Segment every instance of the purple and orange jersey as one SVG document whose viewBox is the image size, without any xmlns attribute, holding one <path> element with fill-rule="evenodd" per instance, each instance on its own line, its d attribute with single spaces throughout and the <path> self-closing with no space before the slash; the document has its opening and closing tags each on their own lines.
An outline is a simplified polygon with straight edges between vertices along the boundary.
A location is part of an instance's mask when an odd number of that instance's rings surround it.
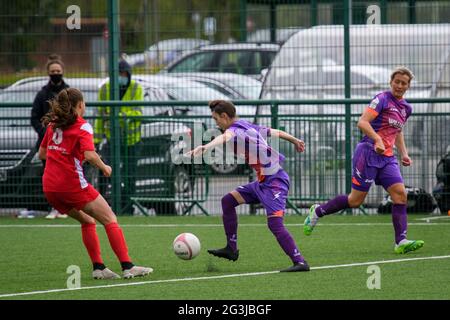
<svg viewBox="0 0 450 320">
<path fill-rule="evenodd" d="M 385 147 L 384 156 L 393 156 L 393 148 L 397 136 L 402 130 L 407 120 L 412 112 L 412 107 L 403 99 L 399 100 L 394 97 L 390 91 L 385 91 L 375 96 L 375 97 L 366 109 L 377 117 L 372 121 L 370 123 L 375 132 L 381 137 Z M 367 136 L 364 136 L 361 142 L 367 142 L 373 145 L 374 141 Z"/>
<path fill-rule="evenodd" d="M 256 172 L 259 182 L 261 182 L 268 176 L 276 174 L 282 167 L 285 157 L 269 146 L 266 140 L 270 135 L 270 128 L 251 123 L 245 120 L 237 120 L 227 129 L 233 133 L 233 138 L 232 140 L 234 153 L 245 158 L 246 163 L 250 165 Z"/>
</svg>

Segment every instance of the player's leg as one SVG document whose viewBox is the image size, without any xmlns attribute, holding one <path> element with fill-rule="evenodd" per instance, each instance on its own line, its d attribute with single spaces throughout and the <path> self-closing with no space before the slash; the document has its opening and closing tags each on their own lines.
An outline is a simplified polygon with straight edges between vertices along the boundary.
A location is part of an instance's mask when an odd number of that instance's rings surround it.
<svg viewBox="0 0 450 320">
<path fill-rule="evenodd" d="M 130 257 L 129 257 L 127 244 L 121 228 L 117 222 L 117 219 L 114 213 L 106 201 L 100 193 L 96 198 L 85 205 L 82 210 L 103 224 L 108 237 L 109 242 L 113 250 L 121 264 L 124 278 L 132 278 L 138 276 L 143 276 L 151 273 L 154 269 L 147 267 L 139 267 L 134 265 Z"/>
<path fill-rule="evenodd" d="M 340 195 L 336 197 L 321 205 L 316 204 L 311 207 L 307 216 L 304 222 L 303 230 L 305 235 L 310 235 L 321 217 L 335 213 L 348 208 L 357 208 L 362 205 L 366 197 L 368 192 L 352 189 L 350 195 Z"/>
<path fill-rule="evenodd" d="M 234 190 L 223 197 L 221 201 L 222 209 L 222 217 L 227 243 L 226 247 L 219 249 L 211 249 L 207 252 L 216 256 L 225 258 L 229 260 L 236 261 L 239 255 L 239 251 L 237 247 L 237 237 L 238 219 L 235 207 L 246 202 L 243 197 L 238 191 Z"/>
<path fill-rule="evenodd" d="M 82 240 L 88 252 L 90 258 L 93 265 L 93 271 L 92 275 L 94 279 L 118 279 L 121 277 L 106 267 L 101 256 L 101 252 L 99 239 L 96 230 L 96 221 L 92 217 L 81 211 L 73 209 L 68 212 L 69 216 L 75 219 L 80 222 L 82 231 Z"/>
<path fill-rule="evenodd" d="M 50 204 L 61 213 L 67 214 L 72 218 L 81 223 L 82 239 L 87 251 L 93 265 L 93 277 L 96 279 L 112 279 L 121 278 L 118 275 L 106 268 L 103 262 L 101 255 L 100 244 L 96 230 L 96 221 L 90 216 L 85 213 L 74 208 L 78 206 L 77 203 L 79 200 L 77 196 L 72 193 L 46 192 L 45 195 Z"/>
<path fill-rule="evenodd" d="M 407 212 L 406 207 L 407 199 L 407 195 L 403 181 L 392 184 L 386 188 L 387 191 L 390 195 L 393 202 L 392 209 L 392 219 L 395 235 L 395 243 L 394 252 L 401 254 L 416 250 L 421 248 L 424 244 L 424 240 L 407 240 Z"/>
<path fill-rule="evenodd" d="M 305 235 L 311 235 L 312 232 L 319 219 L 324 216 L 339 212 L 339 211 L 350 208 L 358 208 L 364 201 L 377 174 L 378 169 L 369 165 L 367 161 L 369 152 L 370 151 L 367 146 L 361 144 L 356 147 L 352 162 L 352 189 L 350 195 L 339 195 L 325 203 L 320 205 L 316 204 L 312 205 L 304 222 L 303 230 Z"/>
<path fill-rule="evenodd" d="M 269 229 L 276 239 L 278 243 L 287 256 L 291 259 L 293 265 L 286 269 L 281 270 L 281 272 L 309 271 L 309 267 L 299 250 L 293 238 L 285 226 L 283 220 L 284 215 L 286 208 L 286 203 L 290 186 L 289 177 L 286 172 L 281 170 L 275 174 L 267 178 L 264 182 L 258 184 L 258 188 L 255 188 L 255 193 L 259 200 L 266 210 L 267 216 L 267 224 Z"/>
<path fill-rule="evenodd" d="M 235 253 L 237 250 L 237 235 L 238 219 L 236 211 L 236 207 L 241 204 L 245 203 L 245 201 L 241 195 L 236 191 L 232 191 L 223 197 L 221 201 L 222 210 L 223 214 L 222 217 L 225 231 L 227 238 L 227 244 Z"/>
<path fill-rule="evenodd" d="M 289 232 L 284 225 L 283 219 L 284 211 L 281 210 L 268 215 L 268 227 L 277 240 L 280 246 L 285 253 L 290 258 L 294 265 L 286 269 L 281 270 L 281 272 L 290 272 L 309 271 L 309 267 L 307 263 L 298 248 L 293 238 Z"/>
</svg>

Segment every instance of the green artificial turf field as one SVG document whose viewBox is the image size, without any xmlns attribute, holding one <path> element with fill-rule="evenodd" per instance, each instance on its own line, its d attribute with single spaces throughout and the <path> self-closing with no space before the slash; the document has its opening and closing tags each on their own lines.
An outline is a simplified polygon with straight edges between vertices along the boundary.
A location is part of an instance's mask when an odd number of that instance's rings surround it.
<svg viewBox="0 0 450 320">
<path fill-rule="evenodd" d="M 80 227 L 71 219 L 50 221 L 40 218 L 27 220 L 11 218 L 0 218 L 0 240 L 2 257 L 0 261 L 0 299 L 173 299 L 177 300 L 204 299 L 263 299 L 450 299 L 448 283 L 450 276 L 450 217 L 444 216 L 434 217 L 410 214 L 408 238 L 425 240 L 424 248 L 401 256 L 393 252 L 393 229 L 390 215 L 364 216 L 332 216 L 322 219 L 310 237 L 303 235 L 302 224 L 305 217 L 292 215 L 285 218 L 285 222 L 311 267 L 311 271 L 304 273 L 277 273 L 292 264 L 266 226 L 266 218 L 262 216 L 240 216 L 238 240 L 240 256 L 238 261 L 232 262 L 210 256 L 205 249 L 224 247 L 225 239 L 221 218 L 217 216 L 157 217 L 118 217 L 128 243 L 130 255 L 136 264 L 153 267 L 154 271 L 150 276 L 128 280 L 91 280 L 91 264 L 81 240 Z M 185 261 L 176 257 L 172 250 L 172 240 L 181 232 L 191 232 L 199 237 L 202 247 L 200 255 L 192 261 Z M 103 227 L 97 226 L 105 264 L 114 271 L 120 272 L 120 267 L 109 245 Z M 71 274 L 66 272 L 69 266 L 78 266 L 81 271 L 81 288 L 69 290 L 66 285 Z M 368 289 L 368 283 L 379 288 Z"/>
</svg>

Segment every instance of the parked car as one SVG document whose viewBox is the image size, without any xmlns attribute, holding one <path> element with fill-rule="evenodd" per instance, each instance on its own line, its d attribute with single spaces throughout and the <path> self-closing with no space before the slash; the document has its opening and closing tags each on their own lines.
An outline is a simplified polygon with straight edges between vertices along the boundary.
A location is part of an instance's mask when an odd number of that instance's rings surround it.
<svg viewBox="0 0 450 320">
<path fill-rule="evenodd" d="M 266 28 L 264 29 L 260 29 L 253 32 L 249 34 L 246 40 L 247 42 L 260 43 L 267 43 L 274 42 L 271 39 L 271 28 Z M 275 38 L 275 42 L 281 44 L 288 40 L 290 36 L 304 28 L 300 27 L 293 27 L 289 28 L 280 28 L 276 29 Z"/>
<path fill-rule="evenodd" d="M 162 72 L 174 73 L 175 72 L 217 72 L 234 73 L 248 75 L 260 79 L 262 70 L 267 69 L 271 64 L 280 47 L 278 44 L 231 43 L 233 44 L 219 44 L 203 46 L 186 53 L 163 69 Z"/>
<path fill-rule="evenodd" d="M 210 44 L 210 41 L 201 39 L 189 38 L 183 38 L 179 39 L 169 39 L 160 41 L 147 48 L 144 53 L 139 53 L 127 55 L 126 59 L 131 66 L 137 66 L 152 65 L 159 66 L 168 64 L 180 56 L 184 52 L 201 46 Z"/>
<path fill-rule="evenodd" d="M 398 65 L 407 65 L 416 76 L 404 98 L 450 97 L 450 24 L 419 24 L 417 25 L 350 25 L 351 89 L 351 98 L 371 99 L 378 92 L 389 89 L 389 75 L 391 70 Z M 320 26 L 298 31 L 285 42 L 273 62 L 265 78 L 260 99 L 341 99 L 345 97 L 344 78 L 344 26 Z M 293 133 L 303 138 L 310 145 L 308 163 L 302 162 L 301 158 L 294 154 L 288 163 L 297 163 L 288 168 L 294 176 L 301 171 L 312 175 L 309 183 L 293 180 L 293 189 L 301 190 L 303 196 L 312 198 L 344 191 L 342 166 L 337 168 L 335 164 L 343 163 L 345 140 L 345 126 L 341 118 L 335 116 L 345 114 L 345 105 L 318 105 L 295 105 L 281 106 L 279 110 L 280 124 Z M 446 112 L 450 109 L 449 104 L 415 103 L 413 107 L 413 114 L 405 127 L 404 132 L 409 152 L 415 159 L 415 164 L 410 170 L 412 179 L 421 186 L 431 190 L 433 183 L 428 177 L 432 176 L 433 161 L 437 161 L 450 143 L 450 117 L 433 117 L 422 115 L 423 113 Z M 352 105 L 352 111 L 354 124 L 351 129 L 353 143 L 361 139 L 361 132 L 355 125 L 361 111 L 367 106 L 363 105 Z M 270 106 L 261 106 L 258 110 L 258 114 L 270 114 Z M 335 171 L 331 172 L 324 169 L 327 165 L 334 166 Z M 381 192 L 376 202 L 369 198 L 369 203 L 376 204 L 381 200 Z M 282 150 L 289 152 L 287 145 Z"/>
<path fill-rule="evenodd" d="M 149 86 L 158 86 L 164 90 L 167 94 L 167 98 L 171 100 L 192 101 L 208 101 L 218 99 L 229 100 L 229 98 L 221 93 L 201 83 L 183 78 L 174 77 L 165 75 L 136 75 L 135 79 L 138 79 L 144 87 Z M 217 127 L 211 117 L 211 113 L 207 105 L 204 106 L 178 106 L 173 109 L 173 114 L 179 119 L 185 116 L 192 118 L 195 117 L 201 117 L 203 123 L 206 129 L 212 129 Z M 213 173 L 222 174 L 235 174 L 245 172 L 247 168 L 244 164 L 238 164 L 237 160 L 233 163 L 228 163 L 224 161 L 220 161 L 216 163 L 212 163 L 210 167 Z M 256 111 L 255 106 L 242 106 L 240 112 L 242 116 L 248 116 L 253 118 Z M 217 159 L 222 159 L 226 155 L 221 154 L 215 154 Z M 221 148 L 216 150 L 221 153 Z"/>
<path fill-rule="evenodd" d="M 350 30 L 351 78 L 351 98 L 371 99 L 378 92 L 389 89 L 389 74 L 395 66 L 405 64 L 416 74 L 406 98 L 450 97 L 450 25 L 444 24 L 437 25 L 382 25 L 378 26 L 352 25 Z M 344 69 L 343 26 L 321 26 L 299 31 L 286 42 L 273 62 L 264 82 L 261 94 L 261 99 L 315 99 L 344 98 Z M 450 132 L 440 126 L 432 126 L 432 135 L 438 137 L 441 143 L 427 149 L 427 152 L 442 154 L 450 143 Z M 344 106 L 340 105 L 297 107 L 297 113 L 319 113 L 344 114 Z M 414 104 L 414 115 L 427 112 L 444 112 L 449 109 L 449 104 Z M 420 120 L 418 116 L 413 116 L 406 127 L 407 133 L 419 138 L 424 130 L 425 122 Z M 421 143 L 423 139 L 412 139 L 411 146 L 420 149 L 427 147 Z M 351 110 L 359 114 L 365 106 L 353 106 Z M 372 38 L 367 40 L 368 33 L 372 34 Z M 396 46 L 389 46 L 394 42 Z M 290 107 L 282 107 L 286 110 Z"/>
<path fill-rule="evenodd" d="M 241 99 L 259 99 L 262 86 L 262 82 L 251 77 L 243 75 L 230 73 L 218 73 L 210 72 L 212 73 L 204 72 L 188 72 L 186 73 L 171 73 L 172 76 L 180 77 L 199 82 L 222 93 L 232 99 L 240 100 Z"/>
</svg>

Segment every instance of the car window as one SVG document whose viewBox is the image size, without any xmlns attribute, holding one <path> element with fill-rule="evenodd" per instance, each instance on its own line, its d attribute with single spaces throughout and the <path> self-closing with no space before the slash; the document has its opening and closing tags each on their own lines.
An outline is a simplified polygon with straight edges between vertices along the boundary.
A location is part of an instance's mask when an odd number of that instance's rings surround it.
<svg viewBox="0 0 450 320">
<path fill-rule="evenodd" d="M 312 71 L 310 72 L 302 72 L 298 74 L 299 78 L 303 84 L 310 85 L 340 86 L 344 86 L 345 83 L 344 72 L 340 71 L 326 71 L 322 72 Z M 373 84 L 373 80 L 367 76 L 353 72 L 351 74 L 351 85 L 368 85 Z"/>
<path fill-rule="evenodd" d="M 218 72 L 225 72 L 243 74 L 248 74 L 247 71 L 251 60 L 253 56 L 253 52 L 249 51 L 225 51 L 220 53 L 218 61 Z"/>
<path fill-rule="evenodd" d="M 197 79 L 199 80 L 194 80 L 207 86 L 208 87 L 220 92 L 228 97 L 235 99 L 237 99 L 239 98 L 237 94 L 236 94 L 224 87 L 212 82 L 203 80 L 201 79 Z"/>
<path fill-rule="evenodd" d="M 164 90 L 157 88 L 152 88 L 148 87 L 144 89 L 144 101 L 166 101 L 171 99 Z M 173 115 L 173 108 L 169 106 L 145 106 L 143 109 L 143 115 L 146 116 L 169 115 Z"/>
<path fill-rule="evenodd" d="M 264 52 L 260 52 L 261 60 L 262 60 L 261 64 L 260 71 L 263 69 L 269 68 L 272 62 L 276 55 L 276 52 L 268 51 L 262 51 Z"/>
<path fill-rule="evenodd" d="M 212 62 L 214 58 L 214 52 L 203 52 L 188 56 L 170 69 L 169 72 L 200 72 L 215 71 L 210 69 Z"/>
</svg>

